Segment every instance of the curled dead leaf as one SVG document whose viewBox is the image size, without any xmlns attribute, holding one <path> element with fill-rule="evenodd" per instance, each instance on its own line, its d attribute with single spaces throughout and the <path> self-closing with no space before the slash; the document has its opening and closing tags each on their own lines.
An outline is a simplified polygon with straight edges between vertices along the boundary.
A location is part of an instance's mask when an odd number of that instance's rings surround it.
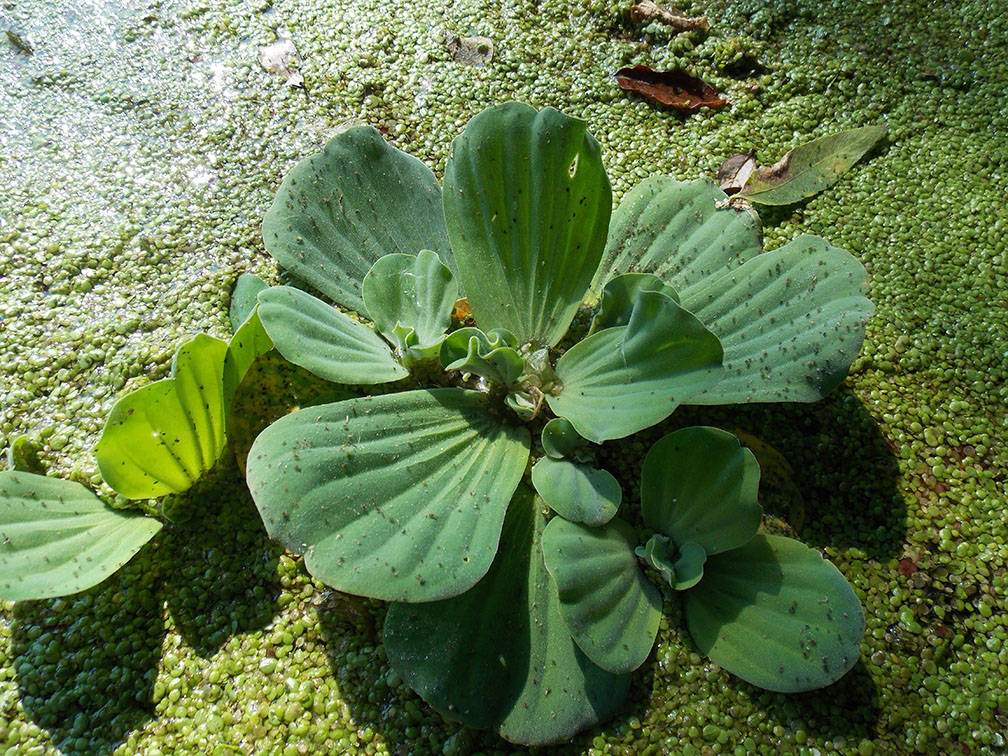
<svg viewBox="0 0 1008 756">
<path fill-rule="evenodd" d="M 703 107 L 718 108 L 730 104 L 716 89 L 702 80 L 680 71 L 656 71 L 646 66 L 639 65 L 621 69 L 615 73 L 616 82 L 622 89 L 635 92 L 650 101 L 681 110 L 694 111 Z"/>
<path fill-rule="evenodd" d="M 727 159 L 718 170 L 717 177 L 718 186 L 726 194 L 731 195 L 742 190 L 756 167 L 755 156 L 755 150 L 745 154 L 736 154 Z"/>
<path fill-rule="evenodd" d="M 650 0 L 641 0 L 630 9 L 630 17 L 635 23 L 657 21 L 679 32 L 696 30 L 709 31 L 710 25 L 707 17 L 690 17 L 675 10 L 660 6 Z"/>
<path fill-rule="evenodd" d="M 284 37 L 272 44 L 259 48 L 257 57 L 260 64 L 268 73 L 283 76 L 287 85 L 295 87 L 304 87 L 304 77 L 301 71 L 302 59 L 292 39 Z"/>
</svg>

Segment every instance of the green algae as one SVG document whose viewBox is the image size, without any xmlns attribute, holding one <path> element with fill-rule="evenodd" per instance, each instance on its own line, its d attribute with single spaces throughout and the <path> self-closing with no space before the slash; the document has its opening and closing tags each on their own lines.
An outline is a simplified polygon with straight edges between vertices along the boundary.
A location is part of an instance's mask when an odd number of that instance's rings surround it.
<svg viewBox="0 0 1008 756">
<path fill-rule="evenodd" d="M 1008 663 L 1008 534 L 1005 529 L 1008 323 L 1004 200 L 1008 18 L 975 1 L 949 5 L 744 0 L 683 7 L 711 18 L 713 32 L 671 36 L 665 28 L 631 26 L 625 2 L 459 2 L 443 8 L 345 0 L 214 4 L 191 1 L 140 6 L 26 2 L 5 6 L 5 26 L 32 40 L 32 55 L 2 46 L 0 202 L 0 449 L 27 433 L 52 471 L 97 486 L 92 447 L 117 393 L 164 376 L 177 343 L 201 330 L 226 337 L 228 291 L 240 271 L 277 278 L 260 240 L 260 222 L 283 173 L 346 122 L 369 122 L 440 173 L 448 144 L 469 117 L 494 102 L 517 99 L 584 117 L 600 142 L 616 200 L 646 175 L 710 176 L 726 156 L 753 148 L 764 164 L 806 139 L 871 123 L 888 123 L 889 139 L 827 191 L 798 206 L 763 213 L 768 248 L 779 246 L 803 232 L 819 234 L 865 262 L 877 311 L 846 387 L 818 405 L 688 413 L 676 419 L 744 429 L 779 450 L 792 468 L 801 502 L 782 490 L 761 492 L 768 509 L 837 564 L 859 593 L 869 622 L 860 662 L 851 675 L 825 691 L 798 697 L 766 693 L 740 682 L 697 655 L 675 610 L 661 625 L 655 657 L 636 677 L 630 703 L 613 721 L 558 753 L 897 753 L 1005 753 Z M 514 753 L 514 746 L 439 719 L 395 677 L 377 640 L 383 608 L 328 592 L 267 540 L 238 479 L 175 504 L 184 517 L 120 575 L 81 596 L 5 606 L 0 623 L 0 740 L 11 753 L 469 753 Z M 663 69 L 683 65 L 729 94 L 732 108 L 682 117 L 620 94 L 608 74 L 636 62 Z M 257 66 L 256 47 L 274 42 L 276 26 L 290 31 L 303 58 L 306 89 L 291 89 Z M 479 69 L 455 64 L 443 42 L 445 32 L 492 37 L 495 59 Z M 643 439 L 609 450 L 609 467 L 633 478 Z"/>
</svg>

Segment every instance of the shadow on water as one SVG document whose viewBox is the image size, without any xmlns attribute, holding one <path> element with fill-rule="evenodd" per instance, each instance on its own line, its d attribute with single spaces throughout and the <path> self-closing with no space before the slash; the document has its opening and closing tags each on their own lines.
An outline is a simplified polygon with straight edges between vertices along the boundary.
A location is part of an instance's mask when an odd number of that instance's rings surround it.
<svg viewBox="0 0 1008 756">
<path fill-rule="evenodd" d="M 135 729 L 153 718 L 152 690 L 156 678 L 165 628 L 157 586 L 157 562 L 166 540 L 163 532 L 115 576 L 89 591 L 65 598 L 16 602 L 13 612 L 11 654 L 24 715 L 49 734 L 62 751 L 109 754 Z"/>
<path fill-rule="evenodd" d="M 163 572 L 163 590 L 170 614 L 184 642 L 205 658 L 212 655 L 233 635 L 263 628 L 271 622 L 279 610 L 280 585 L 277 572 L 283 549 L 269 539 L 242 478 L 233 465 L 194 494 L 190 493 L 175 504 L 172 524 L 167 529 L 171 537 L 165 545 L 165 561 L 170 567 Z"/>
</svg>

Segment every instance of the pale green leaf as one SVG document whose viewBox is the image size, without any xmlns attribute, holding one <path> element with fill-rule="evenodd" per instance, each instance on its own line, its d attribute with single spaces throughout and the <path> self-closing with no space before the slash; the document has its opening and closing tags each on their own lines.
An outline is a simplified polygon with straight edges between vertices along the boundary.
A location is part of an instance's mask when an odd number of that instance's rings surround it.
<svg viewBox="0 0 1008 756">
<path fill-rule="evenodd" d="M 641 503 L 644 525 L 668 537 L 680 546 L 690 541 L 699 544 L 709 556 L 741 546 L 757 532 L 763 511 L 757 502 L 759 475 L 759 467 L 751 451 L 741 446 L 732 434 L 712 427 L 689 427 L 665 436 L 650 449 L 642 464 Z"/>
<path fill-rule="evenodd" d="M 576 645 L 561 614 L 557 591 L 544 566 L 541 542 L 544 521 L 541 503 L 533 503 L 529 490 L 522 485 L 509 508 L 501 539 L 508 546 L 500 551 L 487 575 L 469 592 L 445 601 L 421 604 L 392 604 L 385 619 L 383 642 L 390 661 L 401 678 L 442 715 L 477 728 L 492 727 L 510 741 L 530 746 L 566 742 L 577 733 L 611 716 L 628 695 L 630 675 L 612 675 L 593 664 Z"/>
<path fill-rule="evenodd" d="M 384 255 L 395 253 L 415 254 L 424 249 L 432 250 L 450 267 L 454 266 L 445 228 L 440 188 L 433 173 L 420 161 L 388 145 L 375 128 L 364 126 L 347 130 L 330 140 L 324 151 L 300 162 L 285 178 L 263 223 L 263 236 L 267 250 L 283 266 L 335 302 L 353 311 L 364 312 L 360 285 L 373 264 Z"/>
<path fill-rule="evenodd" d="M 662 601 L 659 593 L 641 571 L 633 549 L 638 541 L 634 529 L 618 518 L 600 528 L 587 527 L 556 517 L 549 522 L 542 536 L 542 544 L 546 566 L 557 586 L 561 612 L 578 647 L 596 664 L 614 674 L 630 673 L 644 663 L 654 644 L 661 616 Z"/>
<path fill-rule="evenodd" d="M 510 387 L 521 377 L 526 367 L 525 362 L 514 348 L 516 342 L 513 336 L 503 329 L 496 329 L 487 334 L 476 328 L 468 327 L 454 331 L 445 338 L 441 348 L 441 361 L 446 370 L 456 370 L 477 375 L 506 387 Z"/>
<path fill-rule="evenodd" d="M 232 336 L 225 359 L 223 376 L 224 384 L 224 398 L 229 407 L 237 389 L 251 365 L 257 358 L 273 349 L 273 344 L 263 326 L 259 317 L 257 307 L 253 307 L 250 313 Z"/>
<path fill-rule="evenodd" d="M 253 274 L 243 273 L 238 277 L 231 294 L 231 300 L 229 310 L 229 319 L 232 327 L 232 331 L 237 332 L 242 324 L 249 318 L 256 306 L 258 293 L 269 286 L 262 279 Z"/>
<path fill-rule="evenodd" d="M 99 584 L 131 559 L 163 526 L 153 518 L 111 510 L 89 490 L 75 482 L 26 473 L 5 471 L 0 473 L 0 600 L 41 599 L 74 594 Z"/>
<path fill-rule="evenodd" d="M 554 413 L 569 420 L 582 436 L 597 443 L 630 435 L 665 419 L 683 401 L 714 384 L 720 378 L 722 351 L 717 339 L 692 315 L 659 291 L 643 291 L 638 293 L 634 311 L 627 325 L 602 330 L 576 344 L 557 361 L 556 370 L 563 387 L 558 396 L 547 394 L 546 399 Z"/>
<path fill-rule="evenodd" d="M 532 467 L 531 478 L 536 490 L 551 509 L 568 520 L 585 524 L 594 527 L 607 523 L 616 515 L 622 499 L 622 490 L 617 480 L 607 471 L 571 461 L 545 456 Z"/>
<path fill-rule="evenodd" d="M 571 423 L 564 418 L 558 417 L 550 420 L 543 428 L 541 437 L 544 453 L 554 459 L 562 459 L 566 458 L 584 462 L 590 458 L 589 447 L 589 442 L 579 434 Z"/>
<path fill-rule="evenodd" d="M 887 126 L 874 125 L 844 131 L 813 140 L 788 151 L 775 166 L 761 168 L 751 174 L 746 185 L 738 195 L 748 201 L 769 205 L 788 205 L 814 195 L 831 185 L 877 143 L 887 132 Z"/>
<path fill-rule="evenodd" d="M 454 140 L 445 173 L 444 211 L 461 281 L 477 324 L 483 329 L 506 328 L 522 343 L 553 345 L 564 335 L 597 270 L 611 213 L 611 189 L 601 161 L 599 144 L 587 131 L 585 123 L 550 108 L 539 111 L 521 103 L 508 103 L 486 109 L 472 119 L 462 134 Z"/>
<path fill-rule="evenodd" d="M 127 498 L 138 499 L 183 492 L 215 465 L 225 447 L 229 405 L 224 393 L 223 373 L 228 344 L 202 333 L 179 348 L 173 361 L 171 377 L 143 387 L 120 398 L 112 408 L 94 452 L 102 476 L 111 487 Z"/>
<path fill-rule="evenodd" d="M 408 371 L 396 361 L 389 346 L 369 327 L 353 320 L 335 308 L 301 290 L 286 286 L 270 287 L 259 294 L 259 316 L 266 331 L 278 351 L 288 360 L 309 370 L 318 376 L 337 383 L 362 384 L 378 384 L 392 382 L 408 375 Z"/>
<path fill-rule="evenodd" d="M 644 546 L 635 548 L 635 554 L 657 571 L 662 578 L 675 590 L 685 590 L 697 584 L 703 576 L 703 567 L 706 560 L 706 552 L 701 546 L 693 542 L 687 542 L 677 549 L 675 543 L 669 538 L 659 533 L 654 533 Z"/>
<path fill-rule="evenodd" d="M 259 435 L 248 454 L 247 482 L 270 535 L 291 551 L 305 554 L 305 565 L 317 579 L 341 591 L 387 600 L 431 601 L 463 593 L 486 573 L 496 552 L 507 505 L 525 470 L 530 443 L 527 429 L 502 424 L 491 411 L 486 394 L 458 389 L 433 389 L 368 397 L 303 409 L 281 418 Z"/>
<path fill-rule="evenodd" d="M 859 659 L 859 644 L 865 629 L 865 618 L 857 597 L 841 573 L 818 552 L 794 540 L 778 536 L 758 535 L 742 547 L 708 558 L 702 581 L 684 595 L 687 626 L 699 649 L 726 670 L 761 688 L 790 693 L 825 687 L 843 676 Z"/>
<path fill-rule="evenodd" d="M 592 321 L 591 330 L 593 332 L 607 328 L 627 325 L 631 316 L 638 291 L 658 291 L 678 303 L 680 298 L 673 288 L 663 283 L 661 279 L 653 274 L 637 273 L 626 273 L 611 279 L 604 287 L 599 308 Z"/>
</svg>

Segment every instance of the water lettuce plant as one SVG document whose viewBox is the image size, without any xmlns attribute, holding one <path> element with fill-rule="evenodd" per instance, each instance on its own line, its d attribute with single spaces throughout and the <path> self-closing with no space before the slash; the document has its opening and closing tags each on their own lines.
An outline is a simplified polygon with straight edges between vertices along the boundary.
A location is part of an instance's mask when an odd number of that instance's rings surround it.
<svg viewBox="0 0 1008 756">
<path fill-rule="evenodd" d="M 402 679 L 443 715 L 527 745 L 559 742 L 615 713 L 628 693 L 630 678 L 654 646 L 664 601 L 681 595 L 687 627 L 698 647 L 724 668 L 755 685 L 788 693 L 829 685 L 854 665 L 865 621 L 858 600 L 841 574 L 817 552 L 791 539 L 759 532 L 758 464 L 733 435 L 707 426 L 681 429 L 656 442 L 643 462 L 639 505 L 624 506 L 622 483 L 598 463 L 598 445 L 630 436 L 665 420 L 679 405 L 817 400 L 841 383 L 860 347 L 871 304 L 862 294 L 866 271 L 847 253 L 811 235 L 764 253 L 755 214 L 717 207 L 726 197 L 711 182 L 648 178 L 615 208 L 599 145 L 581 120 L 510 102 L 477 114 L 452 144 L 442 187 L 426 165 L 387 144 L 370 126 L 348 129 L 288 173 L 262 226 L 267 250 L 302 286 L 272 286 L 244 276 L 233 294 L 231 343 L 200 335 L 178 349 L 170 377 L 126 395 L 116 404 L 94 452 L 104 480 L 125 498 L 140 499 L 183 493 L 214 468 L 232 445 L 269 535 L 303 558 L 312 576 L 338 590 L 392 602 L 382 630 L 388 657 Z M 12 471 L 0 480 L 0 598 L 57 596 L 94 585 L 121 565 L 161 528 L 158 519 L 112 511 L 77 484 Z"/>
</svg>

